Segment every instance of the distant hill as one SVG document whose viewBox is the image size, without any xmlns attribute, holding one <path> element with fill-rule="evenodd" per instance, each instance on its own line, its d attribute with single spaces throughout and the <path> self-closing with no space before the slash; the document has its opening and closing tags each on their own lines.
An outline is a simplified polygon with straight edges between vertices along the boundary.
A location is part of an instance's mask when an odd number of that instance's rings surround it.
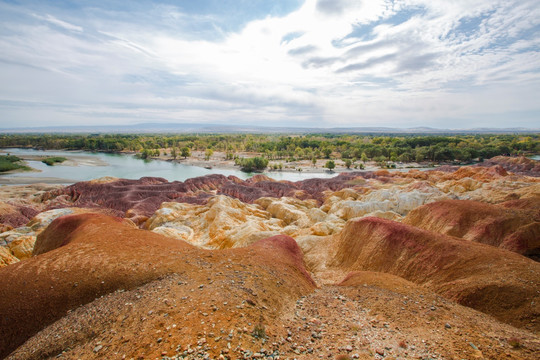
<svg viewBox="0 0 540 360">
<path fill-rule="evenodd" d="M 524 128 L 482 128 L 460 129 L 441 129 L 426 127 L 400 128 L 382 127 L 346 127 L 324 128 L 286 127 L 271 127 L 251 125 L 194 124 L 190 123 L 140 123 L 142 124 L 124 125 L 94 126 L 61 126 L 39 127 L 17 127 L 0 129 L 0 133 L 123 133 L 259 133 L 278 134 L 287 133 L 299 134 L 308 133 L 357 134 L 442 134 L 492 134 L 539 133 L 540 129 Z"/>
</svg>

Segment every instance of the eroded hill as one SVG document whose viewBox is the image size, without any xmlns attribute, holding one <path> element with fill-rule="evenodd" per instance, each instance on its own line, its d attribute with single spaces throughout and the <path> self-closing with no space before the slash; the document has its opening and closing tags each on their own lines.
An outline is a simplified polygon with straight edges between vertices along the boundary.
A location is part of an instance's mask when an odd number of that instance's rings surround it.
<svg viewBox="0 0 540 360">
<path fill-rule="evenodd" d="M 402 172 L 349 172 L 332 179 L 314 179 L 298 182 L 278 182 L 261 175 L 246 180 L 216 175 L 170 183 L 157 177 L 137 180 L 103 179 L 64 187 L 3 190 L 2 225 L 0 256 L 5 267 L 0 268 L 0 355 L 11 359 L 78 358 L 292 359 L 335 358 L 537 359 L 540 352 L 539 325 L 540 265 L 537 261 L 540 191 L 537 165 L 520 159 L 494 158 L 485 166 Z"/>
</svg>

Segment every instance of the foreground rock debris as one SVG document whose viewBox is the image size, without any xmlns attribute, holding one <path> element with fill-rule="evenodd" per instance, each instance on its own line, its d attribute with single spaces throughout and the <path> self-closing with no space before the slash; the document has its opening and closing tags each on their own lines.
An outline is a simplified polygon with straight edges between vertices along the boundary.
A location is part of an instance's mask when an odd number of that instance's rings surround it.
<svg viewBox="0 0 540 360">
<path fill-rule="evenodd" d="M 274 181 L 260 174 L 244 182 L 238 178 L 214 175 L 171 183 L 157 177 L 132 180 L 106 178 L 65 187 L 36 185 L 0 189 L 0 357 L 11 359 L 123 359 L 538 359 L 540 352 L 540 182 L 537 163 L 526 159 L 497 157 L 480 166 L 404 172 L 348 172 L 331 179 L 312 179 L 294 183 Z"/>
</svg>

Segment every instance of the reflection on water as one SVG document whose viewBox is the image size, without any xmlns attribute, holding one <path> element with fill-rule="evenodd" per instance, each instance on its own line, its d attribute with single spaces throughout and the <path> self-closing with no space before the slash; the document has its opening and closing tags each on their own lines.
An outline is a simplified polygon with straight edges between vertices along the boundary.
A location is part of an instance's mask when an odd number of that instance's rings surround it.
<svg viewBox="0 0 540 360">
<path fill-rule="evenodd" d="M 107 176 L 130 179 L 138 179 L 144 176 L 165 178 L 169 181 L 185 181 L 186 179 L 211 174 L 233 175 L 245 179 L 253 175 L 236 170 L 218 169 L 207 169 L 200 167 L 185 165 L 174 162 L 155 160 L 144 160 L 138 159 L 131 155 L 83 152 L 79 151 L 44 151 L 40 150 L 11 148 L 1 150 L 12 155 L 36 155 L 72 157 L 94 159 L 99 159 L 109 165 L 103 166 L 91 166 L 85 165 L 73 166 L 61 165 L 49 166 L 39 161 L 27 161 L 29 166 L 41 172 L 26 172 L 0 175 L 4 177 L 49 177 L 67 179 L 67 183 L 79 181 L 85 181 Z M 277 180 L 297 181 L 315 177 L 328 178 L 338 174 L 318 174 L 278 172 L 269 172 L 264 174 Z"/>
</svg>

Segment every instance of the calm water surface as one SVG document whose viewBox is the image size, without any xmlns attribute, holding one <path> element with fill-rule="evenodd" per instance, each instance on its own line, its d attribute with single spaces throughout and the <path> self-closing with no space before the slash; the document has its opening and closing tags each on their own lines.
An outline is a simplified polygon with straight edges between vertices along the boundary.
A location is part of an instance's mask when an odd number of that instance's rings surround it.
<svg viewBox="0 0 540 360">
<path fill-rule="evenodd" d="M 10 148 L 1 150 L 14 155 L 32 155 L 61 156 L 69 158 L 70 156 L 96 158 L 109 164 L 105 166 L 88 166 L 84 165 L 74 166 L 57 165 L 49 166 L 39 161 L 27 161 L 29 166 L 41 172 L 25 172 L 0 175 L 4 177 L 49 177 L 66 179 L 66 183 L 89 180 L 107 176 L 130 179 L 138 179 L 145 176 L 165 178 L 169 181 L 185 181 L 186 179 L 211 174 L 233 175 L 245 180 L 254 174 L 247 174 L 238 170 L 214 169 L 206 169 L 201 167 L 185 165 L 173 162 L 154 160 L 144 160 L 138 159 L 131 155 L 98 153 L 75 151 L 59 151 Z M 315 177 L 326 178 L 336 176 L 336 173 L 315 174 L 309 173 L 267 172 L 266 175 L 277 180 L 284 180 L 297 181 Z"/>
</svg>

